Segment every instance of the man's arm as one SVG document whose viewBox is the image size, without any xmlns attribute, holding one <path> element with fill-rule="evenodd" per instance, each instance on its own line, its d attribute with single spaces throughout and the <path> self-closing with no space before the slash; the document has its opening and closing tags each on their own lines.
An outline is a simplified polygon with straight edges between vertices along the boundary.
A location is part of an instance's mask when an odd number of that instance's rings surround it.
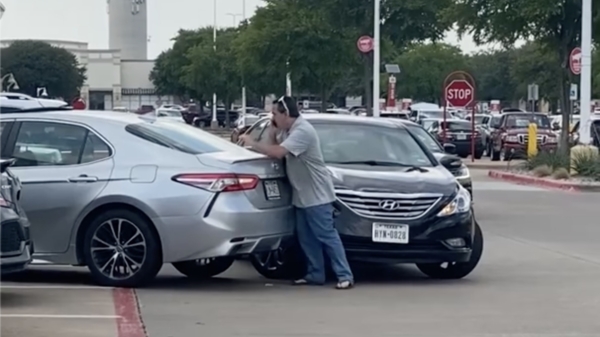
<svg viewBox="0 0 600 337">
<path fill-rule="evenodd" d="M 285 140 L 279 145 L 274 145 L 252 142 L 249 144 L 253 149 L 270 157 L 281 159 L 283 158 L 289 153 L 297 157 L 298 156 L 306 151 L 312 139 L 309 133 L 303 129 L 299 129 L 293 131 L 286 140 Z"/>
</svg>

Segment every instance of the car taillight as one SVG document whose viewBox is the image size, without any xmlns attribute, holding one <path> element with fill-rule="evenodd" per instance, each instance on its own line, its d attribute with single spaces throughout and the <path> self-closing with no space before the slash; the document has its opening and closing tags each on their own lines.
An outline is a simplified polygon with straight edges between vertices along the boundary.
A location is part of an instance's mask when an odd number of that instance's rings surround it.
<svg viewBox="0 0 600 337">
<path fill-rule="evenodd" d="M 249 190 L 255 189 L 259 181 L 259 177 L 255 175 L 223 173 L 225 174 L 196 174 L 190 173 L 188 174 L 181 174 L 173 177 L 172 180 L 181 183 L 213 192 L 225 192 Z"/>
</svg>

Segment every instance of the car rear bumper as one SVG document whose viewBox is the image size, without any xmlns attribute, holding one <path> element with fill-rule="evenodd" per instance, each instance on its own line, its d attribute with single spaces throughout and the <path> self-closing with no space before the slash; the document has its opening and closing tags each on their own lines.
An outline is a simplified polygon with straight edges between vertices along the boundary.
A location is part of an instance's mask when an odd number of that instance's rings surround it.
<svg viewBox="0 0 600 337">
<path fill-rule="evenodd" d="M 228 256 L 234 257 L 274 250 L 278 248 L 283 240 L 293 235 L 294 227 L 294 217 L 293 208 L 289 206 L 267 209 L 257 209 L 244 197 L 237 200 L 231 198 L 221 199 L 216 196 L 214 201 L 207 204 L 197 215 L 182 217 L 163 217 L 153 220 L 167 230 L 161 232 L 164 262 L 173 262 L 215 257 Z"/>
<path fill-rule="evenodd" d="M 470 141 L 466 142 L 453 142 L 453 143 L 456 147 L 456 152 L 460 154 L 463 153 L 470 153 L 471 151 L 471 145 Z M 482 142 L 478 140 L 475 144 L 475 152 L 479 152 L 484 150 L 484 146 Z"/>
<path fill-rule="evenodd" d="M 435 214 L 422 219 L 404 223 L 409 225 L 409 243 L 403 244 L 373 242 L 371 235 L 372 223 L 377 222 L 382 222 L 399 225 L 399 221 L 386 221 L 366 219 L 361 219 L 344 225 L 339 221 L 342 217 L 336 218 L 336 224 L 344 245 L 349 260 L 362 262 L 391 264 L 402 263 L 427 263 L 464 262 L 469 260 L 471 256 L 471 248 L 474 229 L 474 216 L 471 212 L 444 217 L 438 217 Z M 463 239 L 464 246 L 451 246 L 447 239 Z M 355 226 L 361 226 L 360 230 Z"/>
<path fill-rule="evenodd" d="M 21 271 L 27 267 L 32 260 L 33 250 L 33 244 L 30 239 L 27 225 L 27 220 L 23 218 L 10 218 L 2 220 L 0 237 L 2 241 L 0 247 L 0 267 L 2 275 Z"/>
</svg>

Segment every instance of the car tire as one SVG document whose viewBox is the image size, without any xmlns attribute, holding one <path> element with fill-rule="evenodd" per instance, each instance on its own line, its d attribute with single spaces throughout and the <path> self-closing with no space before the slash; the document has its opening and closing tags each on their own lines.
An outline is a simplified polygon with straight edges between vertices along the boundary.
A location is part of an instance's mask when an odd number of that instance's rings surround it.
<svg viewBox="0 0 600 337">
<path fill-rule="evenodd" d="M 470 261 L 450 264 L 445 268 L 440 264 L 417 264 L 418 269 L 426 275 L 435 279 L 460 279 L 465 277 L 471 273 L 475 269 L 479 262 L 483 253 L 484 239 L 480 226 L 475 222 L 474 227 L 475 231 L 473 239 L 471 256 Z"/>
<path fill-rule="evenodd" d="M 91 273 L 94 282 L 100 285 L 114 287 L 140 287 L 154 279 L 162 266 L 162 258 L 160 240 L 153 227 L 152 223 L 136 212 L 125 209 L 114 209 L 103 212 L 94 218 L 85 233 L 83 244 L 84 259 Z M 131 272 L 130 276 L 124 275 Z"/>
<path fill-rule="evenodd" d="M 483 157 L 483 153 L 484 151 L 482 150 L 480 151 L 476 151 L 474 157 L 476 159 L 481 159 Z"/>
<path fill-rule="evenodd" d="M 302 253 L 296 240 L 289 240 L 289 242 L 283 243 L 276 251 L 254 254 L 250 256 L 250 260 L 253 266 L 258 273 L 267 279 L 290 280 L 297 279 L 305 276 L 306 270 L 306 262 Z"/>
<path fill-rule="evenodd" d="M 235 260 L 233 257 L 217 257 L 219 258 L 202 259 L 178 262 L 172 264 L 180 273 L 192 279 L 197 279 L 197 280 L 210 278 L 218 275 L 224 272 L 231 267 Z"/>
<path fill-rule="evenodd" d="M 513 156 L 514 155 L 505 150 L 507 149 L 503 149 L 501 152 L 501 156 L 503 161 L 510 161 L 512 158 Z"/>
</svg>

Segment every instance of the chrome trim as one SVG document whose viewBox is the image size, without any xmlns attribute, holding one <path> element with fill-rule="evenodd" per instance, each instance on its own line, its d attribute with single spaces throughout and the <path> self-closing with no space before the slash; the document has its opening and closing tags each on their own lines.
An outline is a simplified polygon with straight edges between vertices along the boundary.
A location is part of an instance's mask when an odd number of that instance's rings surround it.
<svg viewBox="0 0 600 337">
<path fill-rule="evenodd" d="M 364 218 L 388 220 L 389 221 L 399 221 L 416 220 L 426 215 L 435 207 L 439 204 L 444 194 L 425 193 L 409 194 L 381 192 L 367 192 L 342 189 L 335 190 L 336 196 L 336 200 L 342 204 L 356 215 Z M 387 213 L 374 211 L 368 206 L 364 204 L 364 198 L 397 199 L 404 199 L 408 202 L 413 201 L 413 206 L 399 206 L 398 210 L 406 210 L 406 216 L 399 216 L 397 215 L 391 216 Z M 436 199 L 433 202 L 421 201 L 422 205 L 418 205 L 419 201 L 414 199 Z M 345 201 L 340 198 L 339 194 L 343 194 L 356 197 L 357 198 L 344 198 Z M 359 211 L 364 209 L 364 212 Z M 349 203 L 353 203 L 351 206 Z"/>
</svg>

